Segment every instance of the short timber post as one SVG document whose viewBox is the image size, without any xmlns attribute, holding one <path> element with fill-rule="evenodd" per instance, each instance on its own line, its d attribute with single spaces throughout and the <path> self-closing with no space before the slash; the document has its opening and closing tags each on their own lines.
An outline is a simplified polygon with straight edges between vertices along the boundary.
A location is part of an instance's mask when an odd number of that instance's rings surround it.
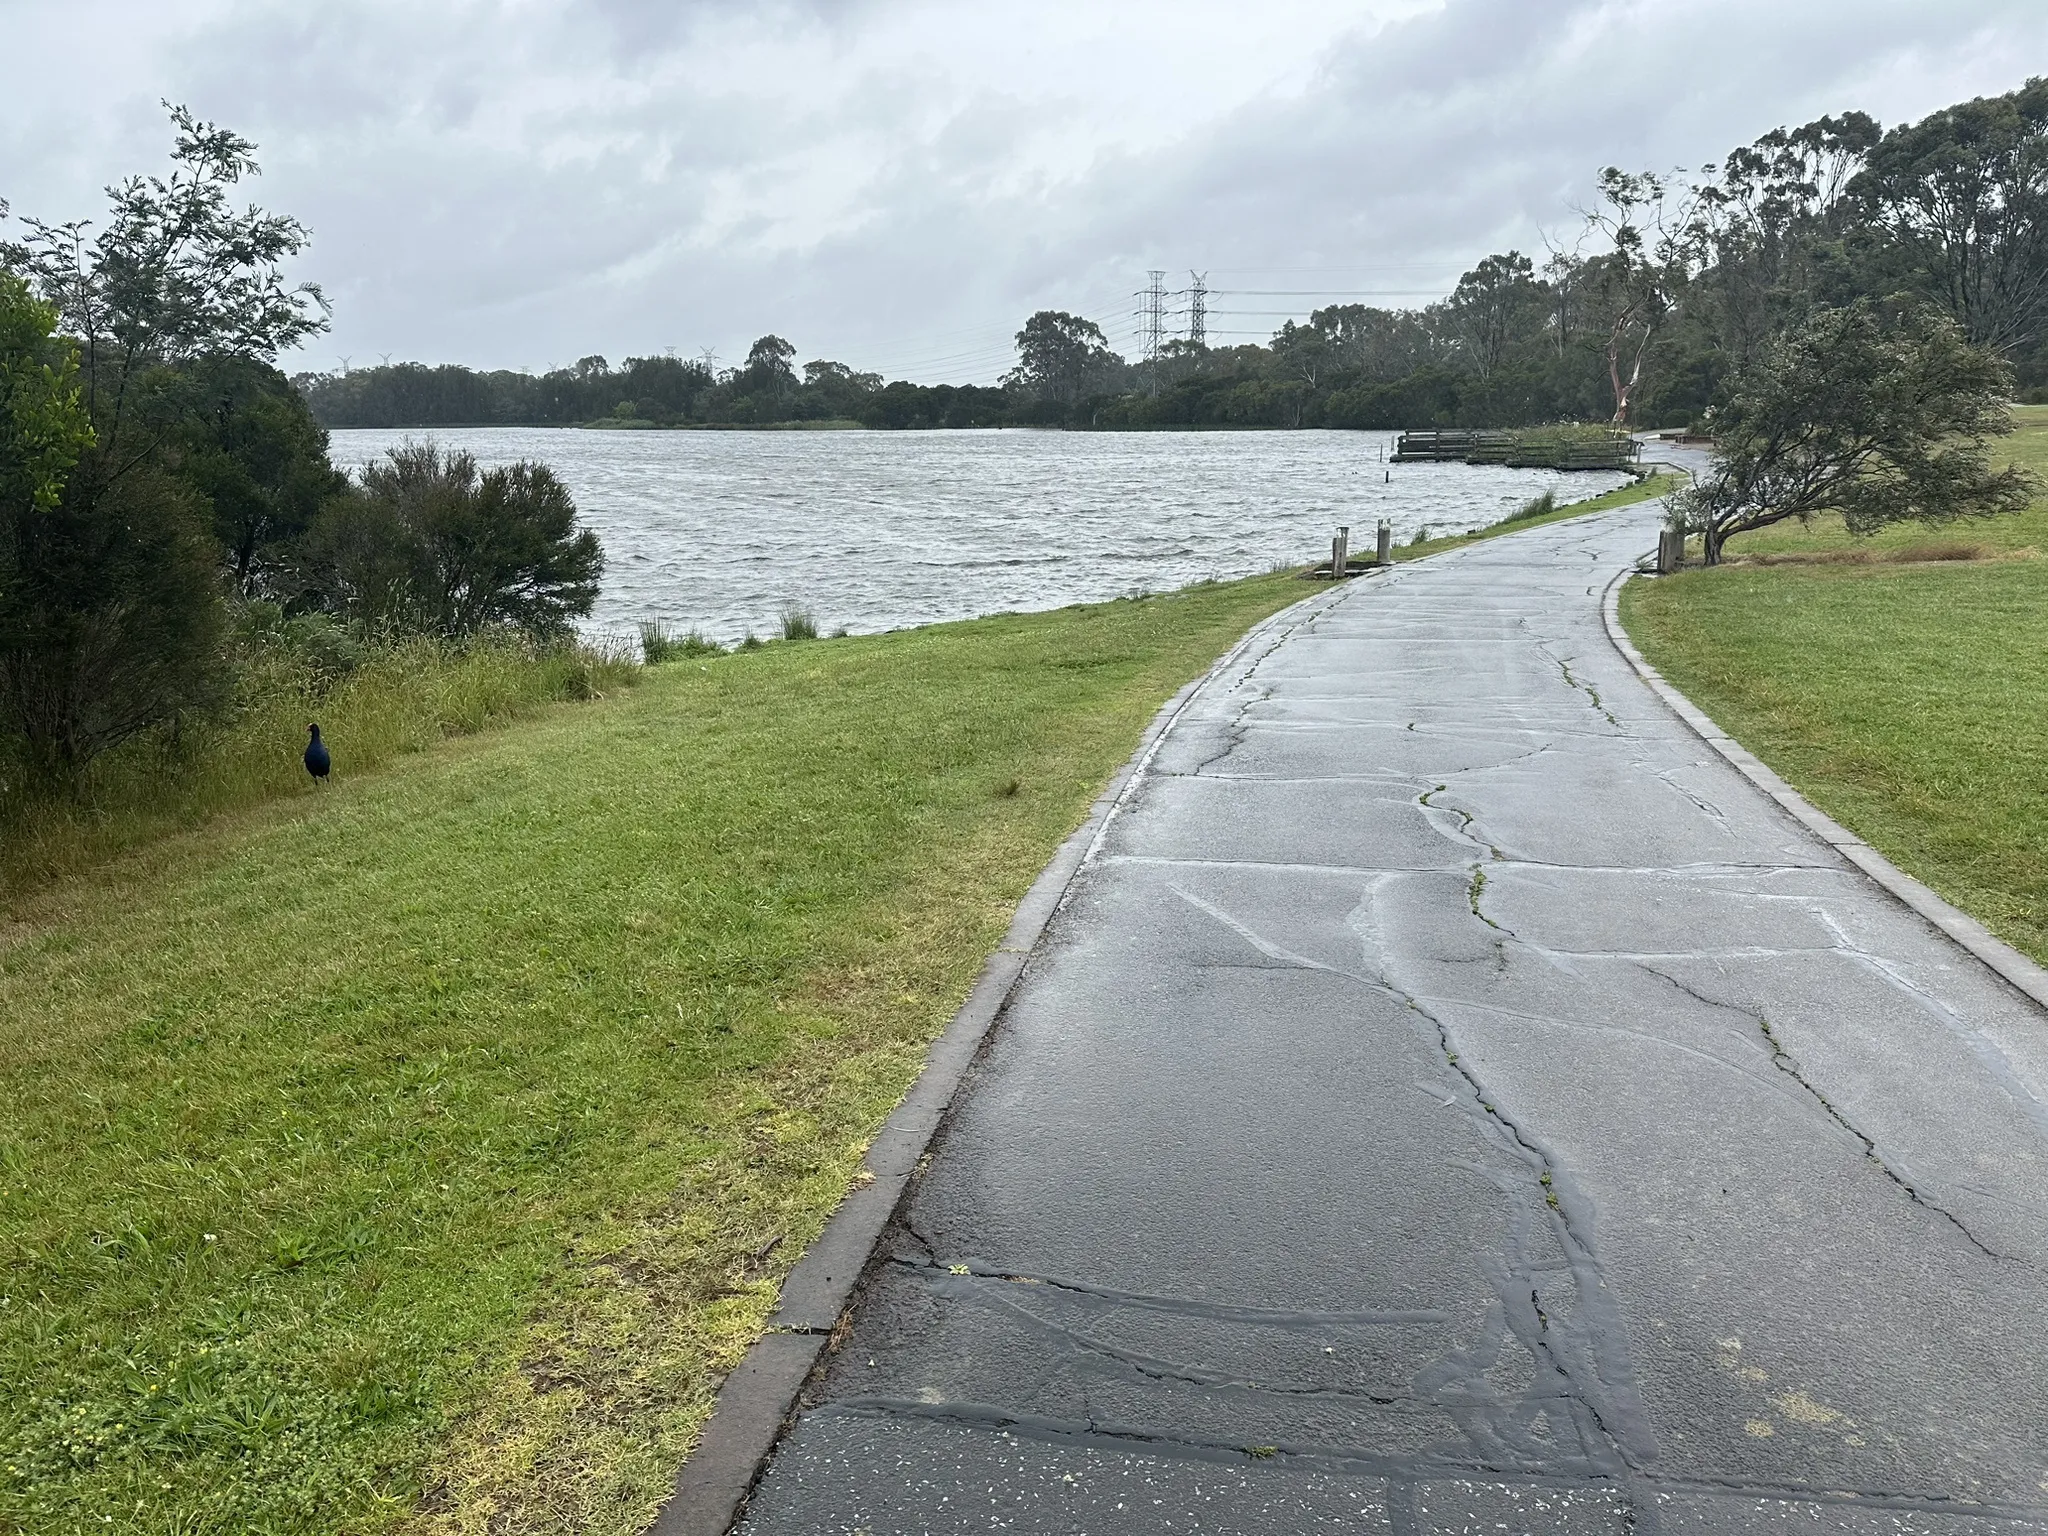
<svg viewBox="0 0 2048 1536">
<path fill-rule="evenodd" d="M 1659 574 L 1669 574 L 1679 569 L 1683 563 L 1684 533 L 1681 529 L 1667 527 L 1660 530 L 1656 565 Z"/>
<path fill-rule="evenodd" d="M 1333 568 L 1336 576 L 1342 578 L 1348 574 L 1349 549 L 1349 525 L 1343 525 L 1336 530 L 1339 549 L 1338 558 Z"/>
<path fill-rule="evenodd" d="M 1391 563 L 1392 531 L 1390 522 L 1382 520 L 1378 523 L 1376 560 L 1378 564 L 1383 566 Z"/>
</svg>

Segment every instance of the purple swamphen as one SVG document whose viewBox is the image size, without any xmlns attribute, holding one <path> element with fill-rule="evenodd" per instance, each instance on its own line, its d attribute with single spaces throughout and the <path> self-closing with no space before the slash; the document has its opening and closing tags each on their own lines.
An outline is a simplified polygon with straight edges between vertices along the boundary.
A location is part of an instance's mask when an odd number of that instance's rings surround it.
<svg viewBox="0 0 2048 1536">
<path fill-rule="evenodd" d="M 310 740 L 303 756 L 304 766 L 317 782 L 324 782 L 328 777 L 332 762 L 329 750 L 322 740 L 319 726 L 313 723 L 309 726 Z"/>
</svg>

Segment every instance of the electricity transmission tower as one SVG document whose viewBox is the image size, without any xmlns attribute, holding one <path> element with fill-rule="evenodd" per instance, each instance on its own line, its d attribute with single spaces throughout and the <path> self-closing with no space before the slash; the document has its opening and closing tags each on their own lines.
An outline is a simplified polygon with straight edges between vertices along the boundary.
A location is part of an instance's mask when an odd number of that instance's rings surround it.
<svg viewBox="0 0 2048 1536">
<path fill-rule="evenodd" d="M 1206 302 L 1208 291 L 1206 284 L 1206 273 L 1196 273 L 1190 270 L 1191 288 L 1189 292 L 1188 327 L 1188 342 L 1194 348 L 1206 347 Z"/>
<path fill-rule="evenodd" d="M 1164 288 L 1165 270 L 1150 270 L 1148 287 L 1139 296 L 1143 302 L 1140 318 L 1142 328 L 1143 352 L 1149 393 L 1156 395 L 1160 386 L 1159 365 L 1166 338 L 1166 292 Z"/>
<path fill-rule="evenodd" d="M 1142 296 L 1146 303 L 1142 315 L 1144 326 L 1144 355 L 1147 363 L 1157 363 L 1166 339 L 1166 292 L 1164 288 L 1165 271 L 1153 270 L 1148 272 L 1149 286 Z"/>
</svg>

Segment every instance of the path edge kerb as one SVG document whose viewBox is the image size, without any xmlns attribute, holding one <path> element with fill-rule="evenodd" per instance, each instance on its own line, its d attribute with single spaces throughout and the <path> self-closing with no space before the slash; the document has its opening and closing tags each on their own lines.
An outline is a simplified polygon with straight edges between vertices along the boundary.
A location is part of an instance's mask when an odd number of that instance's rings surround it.
<svg viewBox="0 0 2048 1536">
<path fill-rule="evenodd" d="M 873 1138 L 856 1181 L 784 1281 L 767 1329 L 719 1387 L 711 1416 L 679 1472 L 677 1486 L 648 1529 L 648 1536 L 724 1536 L 734 1527 L 773 1449 L 796 1415 L 800 1393 L 823 1359 L 836 1329 L 854 1301 L 892 1220 L 916 1181 L 923 1158 L 949 1112 L 969 1069 L 996 1027 L 1034 950 L 1087 862 L 1179 716 L 1204 688 L 1226 674 L 1257 641 L 1274 630 L 1303 621 L 1353 588 L 1349 582 L 1313 593 L 1254 624 L 1209 669 L 1175 693 L 1149 722 L 1136 747 L 1022 898 L 1002 943 L 989 955 L 960 1009 L 930 1048 L 917 1078 Z"/>
<path fill-rule="evenodd" d="M 2014 989 L 2044 1009 L 2048 1009 L 2048 970 L 1990 932 L 1984 925 L 1944 899 L 1923 882 L 1901 870 L 1869 844 L 1827 816 L 1692 703 L 1643 656 L 1622 627 L 1618 608 L 1622 586 L 1638 572 L 1624 567 L 1603 593 L 1602 617 L 1609 640 L 1653 693 L 1729 764 L 1826 845 L 1832 847 L 1872 881 L 1989 968 Z"/>
</svg>

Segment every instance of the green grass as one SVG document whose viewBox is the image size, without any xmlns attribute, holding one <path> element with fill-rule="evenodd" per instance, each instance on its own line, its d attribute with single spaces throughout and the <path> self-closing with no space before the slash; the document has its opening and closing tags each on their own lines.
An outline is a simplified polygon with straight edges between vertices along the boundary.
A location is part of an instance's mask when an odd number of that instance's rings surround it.
<svg viewBox="0 0 2048 1536">
<path fill-rule="evenodd" d="M 1167 695 L 1303 586 L 1277 575 L 1144 600 L 671 662 L 625 692 L 391 760 L 385 771 L 223 816 L 16 901 L 0 935 L 0 1530 L 12 1532 L 628 1532 L 641 1527 L 666 1491 L 724 1371 L 758 1332 L 782 1274 L 818 1229 L 1032 879 Z"/>
<path fill-rule="evenodd" d="M 1493 524 L 1473 532 L 1432 539 L 1393 548 L 1395 561 L 1411 560 L 1531 528 L 1625 506 L 1664 495 L 1678 484 L 1678 476 L 1658 473 L 1588 500 L 1562 505 L 1548 512 L 1533 515 L 1525 506 Z"/>
<path fill-rule="evenodd" d="M 2048 726 L 2039 703 L 2048 691 L 2048 560 L 2048 499 L 2019 515 L 1931 530 L 1914 523 L 1857 541 L 1834 519 L 1778 526 L 1731 542 L 1728 565 L 1623 587 L 1623 622 L 1647 657 L 1708 714 L 1832 816 L 2035 959 L 2048 962 Z M 2022 407 L 2009 455 L 2039 472 L 2048 471 L 2048 408 Z M 1844 563 L 1843 556 L 1868 555 L 1871 563 Z"/>
<path fill-rule="evenodd" d="M 618 657 L 575 645 L 537 649 L 514 637 L 484 638 L 461 647 L 422 637 L 349 650 L 352 669 L 338 677 L 325 675 L 316 657 L 272 638 L 252 640 L 236 664 L 235 696 L 221 717 L 139 737 L 94 761 L 75 795 L 32 795 L 20 773 L 0 758 L 0 903 L 217 815 L 278 798 L 319 793 L 299 764 L 309 722 L 318 721 L 337 748 L 341 772 L 358 774 L 452 736 L 492 728 L 560 700 L 594 698 L 631 684 L 639 671 Z"/>
</svg>

